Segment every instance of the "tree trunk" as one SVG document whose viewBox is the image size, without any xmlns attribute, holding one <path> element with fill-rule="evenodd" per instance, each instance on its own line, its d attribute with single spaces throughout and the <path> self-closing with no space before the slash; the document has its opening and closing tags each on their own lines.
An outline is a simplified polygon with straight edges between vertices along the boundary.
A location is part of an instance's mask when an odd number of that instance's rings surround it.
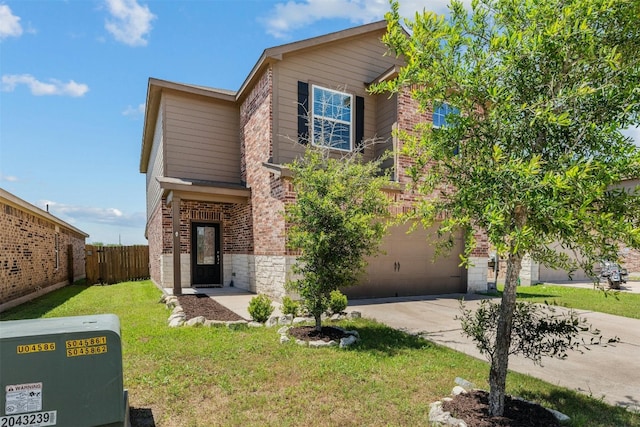
<svg viewBox="0 0 640 427">
<path fill-rule="evenodd" d="M 323 331 L 322 330 L 321 319 L 321 314 L 317 314 L 319 315 L 314 315 L 315 321 L 315 330 L 319 332 Z"/>
<path fill-rule="evenodd" d="M 504 412 L 504 401 L 509 352 L 513 319 L 516 303 L 516 290 L 518 278 L 521 268 L 522 255 L 518 253 L 509 255 L 507 261 L 507 268 L 504 291 L 502 298 L 496 336 L 495 351 L 491 362 L 489 381 L 490 385 L 489 404 L 489 408 L 491 416 L 502 416 Z"/>
</svg>

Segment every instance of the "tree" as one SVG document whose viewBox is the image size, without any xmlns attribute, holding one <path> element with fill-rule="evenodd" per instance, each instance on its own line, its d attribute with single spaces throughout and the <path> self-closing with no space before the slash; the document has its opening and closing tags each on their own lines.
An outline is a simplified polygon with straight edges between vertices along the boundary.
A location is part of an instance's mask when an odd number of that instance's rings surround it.
<svg viewBox="0 0 640 427">
<path fill-rule="evenodd" d="M 395 80 L 376 86 L 376 92 L 408 90 L 426 111 L 446 105 L 455 107 L 445 126 L 435 129 L 427 122 L 409 132 L 402 132 L 403 150 L 416 161 L 410 172 L 422 196 L 415 213 L 428 225 L 444 213 L 441 228 L 467 231 L 467 257 L 474 246 L 472 226 L 485 230 L 491 244 L 507 257 L 506 283 L 501 302 L 493 360 L 490 369 L 490 410 L 493 415 L 503 414 L 505 385 L 518 279 L 524 254 L 553 268 L 574 269 L 579 266 L 590 271 L 596 259 L 617 259 L 619 242 L 636 248 L 640 247 L 639 194 L 614 189 L 620 179 L 640 177 L 640 152 L 618 129 L 638 125 L 640 112 L 640 2 L 633 0 L 474 0 L 468 12 L 459 1 L 452 0 L 448 18 L 428 12 L 416 15 L 414 21 L 404 21 L 409 31 L 403 30 L 397 2 L 392 2 L 384 42 L 407 61 Z M 554 242 L 578 252 L 578 261 L 553 251 Z"/>
<path fill-rule="evenodd" d="M 293 162 L 290 166 L 293 173 L 293 186 L 296 193 L 296 201 L 286 206 L 285 217 L 289 227 L 287 233 L 289 247 L 301 252 L 292 270 L 301 277 L 288 283 L 289 287 L 298 292 L 307 311 L 315 317 L 315 330 L 321 331 L 321 315 L 328 309 L 331 291 L 357 284 L 358 278 L 366 264 L 364 256 L 375 254 L 386 229 L 384 219 L 388 214 L 389 199 L 382 191 L 382 187 L 389 182 L 388 177 L 380 174 L 380 161 L 364 162 L 356 151 L 341 158 L 331 158 L 329 149 L 310 146 L 306 149 L 304 157 Z"/>
</svg>

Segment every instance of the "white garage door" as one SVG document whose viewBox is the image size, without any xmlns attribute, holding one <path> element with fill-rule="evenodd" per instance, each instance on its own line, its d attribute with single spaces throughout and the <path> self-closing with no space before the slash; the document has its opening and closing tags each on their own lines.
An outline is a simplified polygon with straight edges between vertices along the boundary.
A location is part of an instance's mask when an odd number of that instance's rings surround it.
<svg viewBox="0 0 640 427">
<path fill-rule="evenodd" d="M 410 225 L 402 225 L 391 228 L 381 244 L 382 254 L 369 259 L 369 264 L 360 285 L 344 289 L 343 292 L 350 298 L 386 297 L 453 293 L 466 292 L 467 278 L 466 269 L 458 266 L 460 262 L 459 256 L 464 250 L 464 240 L 460 237 L 456 239 L 454 247 L 450 253 L 434 259 L 434 247 L 427 238 L 427 233 L 421 226 L 407 235 Z"/>
</svg>

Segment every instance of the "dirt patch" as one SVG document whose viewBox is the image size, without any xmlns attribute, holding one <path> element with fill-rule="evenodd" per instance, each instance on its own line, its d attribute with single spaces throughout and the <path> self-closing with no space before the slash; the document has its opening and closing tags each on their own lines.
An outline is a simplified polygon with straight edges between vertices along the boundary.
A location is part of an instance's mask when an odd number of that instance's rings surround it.
<svg viewBox="0 0 640 427">
<path fill-rule="evenodd" d="M 479 427 L 560 427 L 561 425 L 555 417 L 547 410 L 541 406 L 505 396 L 505 409 L 503 417 L 492 417 L 489 415 L 488 392 L 476 390 L 468 393 L 454 396 L 452 401 L 447 402 L 443 402 L 443 410 L 450 412 L 453 417 L 460 419 L 466 422 L 468 426 Z"/>
<path fill-rule="evenodd" d="M 195 317 L 202 316 L 207 320 L 232 321 L 245 320 L 240 316 L 211 298 L 201 294 L 195 295 L 183 295 L 177 297 L 180 305 L 183 309 L 187 320 Z"/>
<path fill-rule="evenodd" d="M 316 331 L 313 326 L 299 326 L 290 328 L 286 333 L 293 338 L 305 341 L 323 341 L 328 342 L 333 340 L 339 342 L 341 338 L 348 336 L 341 329 L 328 326 L 323 326 L 321 331 Z"/>
</svg>

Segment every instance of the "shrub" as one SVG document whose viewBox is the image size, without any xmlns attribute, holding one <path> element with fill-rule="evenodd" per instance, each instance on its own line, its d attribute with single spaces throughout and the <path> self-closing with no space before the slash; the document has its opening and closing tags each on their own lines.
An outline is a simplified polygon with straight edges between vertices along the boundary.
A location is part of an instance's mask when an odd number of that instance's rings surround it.
<svg viewBox="0 0 640 427">
<path fill-rule="evenodd" d="M 266 322 L 274 309 L 272 301 L 268 296 L 264 295 L 258 295 L 252 298 L 249 304 L 248 311 L 254 321 L 262 323 Z"/>
<path fill-rule="evenodd" d="M 291 314 L 294 318 L 298 316 L 300 311 L 300 303 L 294 300 L 288 296 L 284 296 L 282 300 L 282 313 L 285 315 Z"/>
<path fill-rule="evenodd" d="M 344 311 L 348 305 L 348 301 L 347 296 L 342 293 L 340 290 L 335 290 L 330 292 L 329 308 L 330 312 L 335 314 L 336 313 L 340 313 Z"/>
</svg>

